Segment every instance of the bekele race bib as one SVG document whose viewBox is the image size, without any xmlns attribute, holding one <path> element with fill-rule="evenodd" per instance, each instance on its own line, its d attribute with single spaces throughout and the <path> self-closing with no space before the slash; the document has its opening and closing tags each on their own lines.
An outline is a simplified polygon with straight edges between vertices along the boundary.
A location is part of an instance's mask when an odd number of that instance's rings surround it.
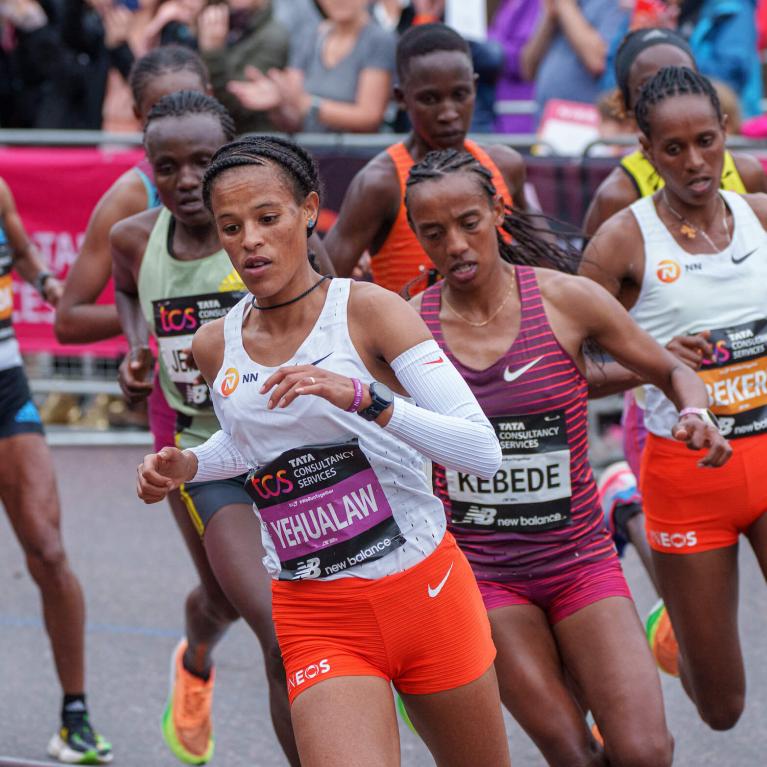
<svg viewBox="0 0 767 767">
<path fill-rule="evenodd" d="M 211 405 L 208 386 L 191 357 L 192 338 L 197 329 L 202 325 L 224 316 L 245 294 L 241 291 L 227 291 L 202 295 L 178 297 L 153 301 L 154 325 L 161 359 L 166 371 L 180 393 L 185 405 L 198 409 L 208 409 Z"/>
<path fill-rule="evenodd" d="M 326 577 L 384 556 L 405 543 L 380 483 L 366 456 L 355 439 L 345 443 L 301 447 L 287 451 L 268 464 L 250 473 L 245 485 L 271 537 L 282 567 L 279 579 L 290 580 Z"/>
<path fill-rule="evenodd" d="M 564 410 L 537 414 L 494 417 L 490 419 L 499 441 L 503 455 L 501 468 L 490 481 L 451 470 L 446 470 L 447 490 L 450 500 L 452 524 L 482 529 L 526 533 L 563 528 L 571 523 L 570 451 L 568 445 Z"/>
<path fill-rule="evenodd" d="M 712 411 L 717 415 L 723 435 L 730 439 L 767 433 L 767 319 L 759 319 L 729 328 L 713 330 L 709 341 L 714 347 L 713 362 L 704 362 L 699 374 L 705 383 L 712 403 Z"/>
</svg>

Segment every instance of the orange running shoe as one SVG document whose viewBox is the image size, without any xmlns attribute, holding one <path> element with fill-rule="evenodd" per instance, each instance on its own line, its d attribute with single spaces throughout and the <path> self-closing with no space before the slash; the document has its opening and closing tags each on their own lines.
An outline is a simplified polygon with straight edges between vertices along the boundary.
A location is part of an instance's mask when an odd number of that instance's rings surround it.
<svg viewBox="0 0 767 767">
<path fill-rule="evenodd" d="M 668 613 L 662 600 L 659 600 L 649 613 L 646 622 L 646 635 L 657 665 L 664 672 L 674 677 L 679 677 L 678 660 L 679 648 Z"/>
<path fill-rule="evenodd" d="M 162 728 L 164 739 L 175 756 L 181 761 L 187 764 L 198 765 L 207 763 L 212 757 L 214 749 L 211 712 L 215 675 L 215 671 L 211 669 L 210 678 L 205 681 L 186 670 L 183 665 L 183 657 L 188 645 L 186 639 L 182 639 L 176 647 L 171 657 L 170 687 L 168 699 L 163 717 Z"/>
</svg>

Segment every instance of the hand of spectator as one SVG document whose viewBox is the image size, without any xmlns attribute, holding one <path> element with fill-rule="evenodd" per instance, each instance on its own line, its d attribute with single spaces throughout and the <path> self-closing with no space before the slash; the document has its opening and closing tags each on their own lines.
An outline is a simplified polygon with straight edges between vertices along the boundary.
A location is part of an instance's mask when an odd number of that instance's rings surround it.
<svg viewBox="0 0 767 767">
<path fill-rule="evenodd" d="M 278 84 L 272 77 L 265 75 L 253 66 L 246 68 L 244 73 L 247 80 L 243 81 L 230 81 L 227 85 L 227 90 L 233 94 L 246 108 L 256 111 L 268 111 L 281 105 L 283 101 L 283 95 Z"/>
<path fill-rule="evenodd" d="M 202 7 L 200 0 L 169 0 L 160 5 L 155 15 L 147 25 L 144 34 L 146 41 L 152 41 L 156 39 L 167 24 L 173 21 L 189 25 L 194 23 Z M 149 47 L 154 47 L 150 43 Z"/>
<path fill-rule="evenodd" d="M 48 23 L 48 19 L 42 7 L 34 0 L 7 0 L 4 2 L 0 2 L 0 20 L 5 20 L 22 32 L 31 32 L 44 26 Z"/>
<path fill-rule="evenodd" d="M 226 40 L 229 29 L 229 10 L 227 5 L 210 5 L 203 10 L 198 19 L 198 43 L 200 50 L 205 52 L 219 50 L 225 47 Z"/>
<path fill-rule="evenodd" d="M 107 48 L 112 49 L 116 48 L 125 43 L 130 32 L 133 21 L 133 14 L 125 6 L 119 5 L 109 5 L 99 12 L 104 28 L 105 34 L 104 41 Z"/>
</svg>

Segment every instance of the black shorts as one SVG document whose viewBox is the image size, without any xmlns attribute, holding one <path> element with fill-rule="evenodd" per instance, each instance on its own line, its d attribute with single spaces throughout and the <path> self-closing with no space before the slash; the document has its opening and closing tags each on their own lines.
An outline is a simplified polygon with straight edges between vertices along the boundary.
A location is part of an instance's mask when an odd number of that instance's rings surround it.
<svg viewBox="0 0 767 767">
<path fill-rule="evenodd" d="M 188 483 L 181 484 L 180 492 L 190 517 L 198 533 L 202 537 L 209 522 L 220 509 L 228 505 L 241 504 L 252 506 L 252 500 L 244 488 L 247 475 L 243 475 L 238 477 L 222 480 Z"/>
<path fill-rule="evenodd" d="M 44 434 L 43 426 L 40 415 L 32 399 L 25 373 L 21 366 L 17 366 L 0 371 L 0 439 L 31 433 Z"/>
</svg>

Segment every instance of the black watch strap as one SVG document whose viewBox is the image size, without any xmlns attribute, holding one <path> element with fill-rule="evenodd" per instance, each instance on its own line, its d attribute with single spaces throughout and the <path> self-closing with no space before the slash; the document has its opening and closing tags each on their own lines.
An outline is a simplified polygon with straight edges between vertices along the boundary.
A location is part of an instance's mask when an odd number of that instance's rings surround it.
<svg viewBox="0 0 767 767">
<path fill-rule="evenodd" d="M 388 387 L 378 382 L 372 382 L 369 387 L 370 396 L 372 401 L 370 406 L 362 410 L 358 411 L 358 415 L 369 421 L 373 421 L 377 419 L 383 411 L 387 409 L 394 401 L 394 396 Z"/>
</svg>

